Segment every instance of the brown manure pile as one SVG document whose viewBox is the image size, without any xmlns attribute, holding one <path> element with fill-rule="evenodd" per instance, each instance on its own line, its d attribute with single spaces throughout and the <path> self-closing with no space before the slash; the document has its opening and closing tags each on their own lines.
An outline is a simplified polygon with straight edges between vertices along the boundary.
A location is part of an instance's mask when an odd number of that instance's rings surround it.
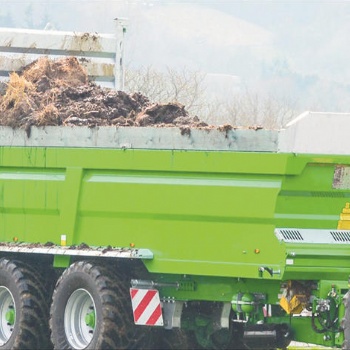
<svg viewBox="0 0 350 350">
<path fill-rule="evenodd" d="M 11 73 L 8 83 L 0 89 L 0 125 L 10 126 L 14 128 L 22 127 L 28 130 L 33 126 L 61 125 L 66 126 L 108 126 L 112 125 L 119 126 L 153 126 L 162 127 L 176 126 L 190 128 L 209 127 L 206 123 L 202 122 L 196 117 L 190 117 L 183 105 L 176 103 L 159 104 L 151 103 L 147 97 L 139 93 L 128 94 L 124 92 L 101 87 L 89 81 L 85 71 L 76 58 L 70 57 L 54 60 L 43 57 L 26 66 L 20 73 Z"/>
</svg>

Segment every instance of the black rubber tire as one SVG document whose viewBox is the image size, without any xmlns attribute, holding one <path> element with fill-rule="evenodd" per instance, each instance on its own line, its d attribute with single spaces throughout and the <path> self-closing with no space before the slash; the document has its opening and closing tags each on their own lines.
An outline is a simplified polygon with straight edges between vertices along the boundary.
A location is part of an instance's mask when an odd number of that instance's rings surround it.
<svg viewBox="0 0 350 350">
<path fill-rule="evenodd" d="M 0 346 L 0 349 L 48 349 L 52 348 L 49 338 L 48 317 L 48 304 L 46 295 L 38 273 L 35 269 L 22 262 L 10 260 L 3 258 L 0 261 L 0 287 L 6 288 L 11 295 L 15 305 L 15 310 L 16 314 L 12 332 L 7 342 Z"/>
<path fill-rule="evenodd" d="M 344 341 L 342 345 L 342 349 L 345 350 L 350 350 L 350 291 L 348 291 L 346 295 L 344 297 L 343 301 L 345 308 L 345 312 L 344 317 L 342 321 L 342 326 L 344 330 Z"/>
<path fill-rule="evenodd" d="M 65 322 L 64 317 L 67 304 L 73 293 L 80 289 L 88 292 L 95 306 L 95 325 L 92 331 L 92 335 L 91 339 L 85 339 L 86 343 L 85 349 L 140 349 L 140 344 L 144 343 L 142 327 L 134 326 L 131 302 L 128 283 L 122 273 L 118 272 L 100 264 L 96 265 L 94 263 L 86 261 L 80 261 L 74 263 L 66 269 L 58 280 L 53 295 L 50 316 L 51 339 L 55 349 L 74 349 L 74 344 L 68 340 L 65 329 Z"/>
</svg>

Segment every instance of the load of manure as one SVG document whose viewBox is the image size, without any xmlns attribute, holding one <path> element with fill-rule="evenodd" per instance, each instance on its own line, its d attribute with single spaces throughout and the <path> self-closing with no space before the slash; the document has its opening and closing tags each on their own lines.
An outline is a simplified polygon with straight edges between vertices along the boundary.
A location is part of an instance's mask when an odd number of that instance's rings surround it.
<svg viewBox="0 0 350 350">
<path fill-rule="evenodd" d="M 32 126 L 60 125 L 65 126 L 87 126 L 91 127 L 100 126 L 146 126 L 167 127 L 176 126 L 184 128 L 211 128 L 207 124 L 189 115 L 184 106 L 178 103 L 167 103 L 163 104 L 153 103 L 145 96 L 137 92 L 129 94 L 123 92 L 101 87 L 89 81 L 86 71 L 75 57 L 69 57 L 53 60 L 46 57 L 42 57 L 23 68 L 20 73 L 12 72 L 7 83 L 2 83 L 0 90 L 0 125 L 28 129 Z"/>
</svg>

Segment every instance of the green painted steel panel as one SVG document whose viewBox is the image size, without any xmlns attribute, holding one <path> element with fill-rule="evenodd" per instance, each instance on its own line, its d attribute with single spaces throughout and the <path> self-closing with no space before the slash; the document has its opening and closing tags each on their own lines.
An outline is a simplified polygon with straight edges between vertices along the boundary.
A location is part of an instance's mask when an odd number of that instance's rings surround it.
<svg viewBox="0 0 350 350">
<path fill-rule="evenodd" d="M 92 246 L 110 246 L 149 248 L 154 254 L 154 260 L 144 262 L 150 271 L 156 273 L 183 274 L 210 276 L 260 278 L 259 267 L 265 266 L 279 272 L 270 277 L 265 271 L 262 277 L 277 280 L 288 278 L 306 279 L 315 276 L 319 278 L 334 272 L 337 279 L 347 279 L 349 272 L 349 245 L 313 245 L 293 246 L 277 240 L 273 229 L 287 227 L 336 229 L 340 214 L 350 196 L 350 188 L 333 188 L 334 173 L 337 165 L 350 165 L 350 156 L 322 156 L 251 152 L 207 151 L 188 151 L 57 148 L 0 147 L 0 241 L 12 241 L 15 236 L 20 241 L 60 244 L 61 234 L 67 235 L 67 245 L 85 243 Z M 285 264 L 291 249 L 295 250 L 296 256 L 292 265 Z M 324 250 L 331 253 L 325 258 Z"/>
</svg>

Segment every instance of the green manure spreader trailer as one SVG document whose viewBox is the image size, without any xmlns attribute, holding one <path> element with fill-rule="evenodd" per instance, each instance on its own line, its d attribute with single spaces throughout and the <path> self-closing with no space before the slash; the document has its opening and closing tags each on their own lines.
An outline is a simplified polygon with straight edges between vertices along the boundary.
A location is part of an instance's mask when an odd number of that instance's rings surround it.
<svg viewBox="0 0 350 350">
<path fill-rule="evenodd" d="M 145 348 L 269 349 L 286 348 L 292 340 L 350 350 L 350 305 L 349 286 L 350 264 L 350 114 L 304 113 L 282 130 L 192 130 L 184 134 L 179 128 L 125 127 L 33 127 L 29 138 L 24 130 L 0 127 L 0 348 L 110 349 Z"/>
</svg>

